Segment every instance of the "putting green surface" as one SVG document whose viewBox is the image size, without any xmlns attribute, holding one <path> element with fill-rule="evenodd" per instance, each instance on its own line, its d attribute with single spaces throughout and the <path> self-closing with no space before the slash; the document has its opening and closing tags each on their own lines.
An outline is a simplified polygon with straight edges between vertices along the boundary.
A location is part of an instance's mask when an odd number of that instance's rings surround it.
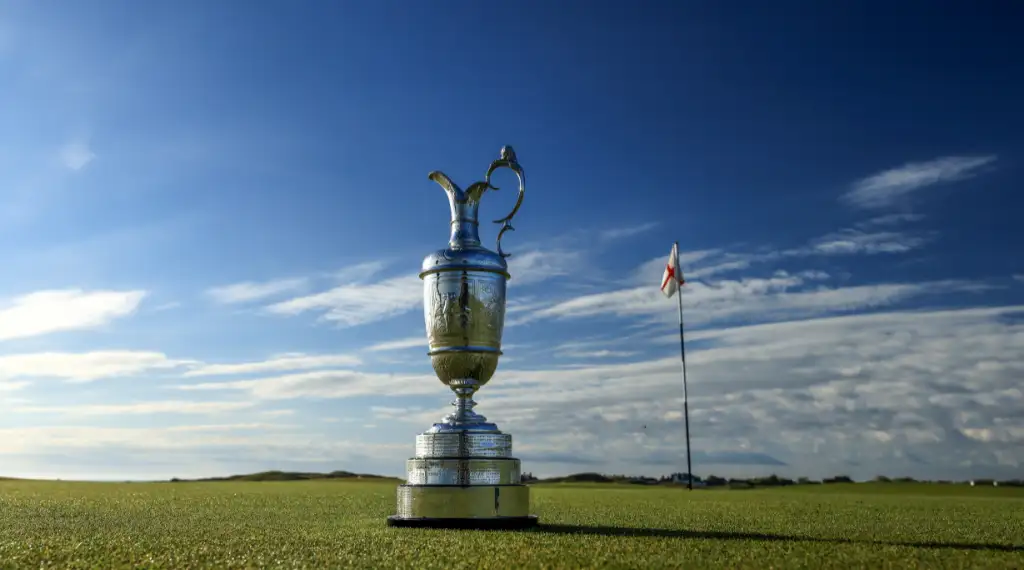
<svg viewBox="0 0 1024 570">
<path fill-rule="evenodd" d="M 912 484 L 800 486 L 780 489 L 716 491 L 612 485 L 538 485 L 531 488 L 534 512 L 542 517 L 540 529 L 516 532 L 397 529 L 384 526 L 395 505 L 395 483 L 344 481 L 171 483 L 95 483 L 0 481 L 0 568 L 101 568 L 119 567 L 204 568 L 331 568 L 335 567 L 412 568 L 667 568 L 671 567 L 840 568 L 1024 568 L 1024 490 Z"/>
</svg>

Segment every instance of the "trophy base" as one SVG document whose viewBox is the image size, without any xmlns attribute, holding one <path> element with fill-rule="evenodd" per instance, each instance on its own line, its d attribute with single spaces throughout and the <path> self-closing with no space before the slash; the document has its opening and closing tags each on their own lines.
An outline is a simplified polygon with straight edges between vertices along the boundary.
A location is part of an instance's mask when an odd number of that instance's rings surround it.
<svg viewBox="0 0 1024 570">
<path fill-rule="evenodd" d="M 516 485 L 521 482 L 520 461 L 514 458 L 412 458 L 407 461 L 407 485 L 448 485 L 457 486 L 486 485 L 503 486 Z"/>
<path fill-rule="evenodd" d="M 538 517 L 534 515 L 515 517 L 473 518 L 404 518 L 396 515 L 387 517 L 387 525 L 391 527 L 419 528 L 458 529 L 494 530 L 516 530 L 532 528 L 538 525 Z"/>
<path fill-rule="evenodd" d="M 520 518 L 529 516 L 529 487 L 523 484 L 501 485 L 469 485 L 465 486 L 445 485 L 416 485 L 407 484 L 398 486 L 397 499 L 397 517 L 403 519 L 479 519 Z"/>
<path fill-rule="evenodd" d="M 415 454 L 416 458 L 459 458 L 470 457 L 507 458 L 511 456 L 512 450 L 511 434 L 495 433 L 455 432 L 445 433 L 428 433 L 416 436 Z"/>
<path fill-rule="evenodd" d="M 522 482 L 520 460 L 511 456 L 511 436 L 497 431 L 449 430 L 448 426 L 436 424 L 431 431 L 417 436 L 415 457 L 408 459 L 406 483 L 397 487 L 396 514 L 387 518 L 388 527 L 404 527 L 497 530 L 526 529 L 538 525 L 538 517 L 530 514 L 530 488 Z"/>
</svg>

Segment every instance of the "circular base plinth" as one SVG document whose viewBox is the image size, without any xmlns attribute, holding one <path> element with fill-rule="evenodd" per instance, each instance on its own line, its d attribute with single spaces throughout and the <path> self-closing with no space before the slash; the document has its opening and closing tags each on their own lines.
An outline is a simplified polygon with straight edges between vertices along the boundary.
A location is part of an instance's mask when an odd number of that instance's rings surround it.
<svg viewBox="0 0 1024 570">
<path fill-rule="evenodd" d="M 461 486 L 484 485 L 519 485 L 521 480 L 520 461 L 514 458 L 485 458 L 439 459 L 412 458 L 406 462 L 407 470 L 406 485 L 444 485 Z M 503 513 L 507 516 L 527 513 Z M 427 512 L 422 514 L 428 516 Z"/>
<path fill-rule="evenodd" d="M 473 518 L 405 518 L 397 516 L 388 516 L 387 525 L 391 527 L 420 528 L 455 529 L 496 530 L 517 530 L 535 527 L 538 523 L 538 518 L 535 514 L 521 517 Z"/>
<path fill-rule="evenodd" d="M 451 433 L 428 433 L 416 436 L 415 458 L 463 458 L 470 457 L 511 458 L 512 440 L 511 434 L 494 433 L 455 432 Z"/>
<path fill-rule="evenodd" d="M 524 517 L 530 515 L 529 487 L 521 484 L 507 485 L 454 486 L 448 485 L 406 485 L 398 486 L 397 493 L 396 516 L 406 519 L 463 519 L 486 520 Z"/>
</svg>

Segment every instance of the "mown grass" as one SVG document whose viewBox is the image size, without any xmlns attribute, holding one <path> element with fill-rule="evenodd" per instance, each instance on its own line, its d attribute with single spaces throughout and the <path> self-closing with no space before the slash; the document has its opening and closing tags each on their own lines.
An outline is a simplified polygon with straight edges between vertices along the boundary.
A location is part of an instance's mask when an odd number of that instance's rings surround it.
<svg viewBox="0 0 1024 570">
<path fill-rule="evenodd" d="M 961 567 L 1024 568 L 1024 494 L 1020 490 L 919 485 L 833 485 L 735 491 L 696 491 L 611 485 L 540 485 L 533 488 L 534 509 L 546 526 L 526 532 L 449 531 L 387 528 L 383 519 L 394 511 L 394 483 L 344 481 L 169 483 L 96 483 L 0 481 L 0 568 L 68 568 L 127 567 L 202 568 L 304 567 L 445 568 L 554 568 L 567 567 L 662 568 L 675 567 L 824 568 Z"/>
</svg>

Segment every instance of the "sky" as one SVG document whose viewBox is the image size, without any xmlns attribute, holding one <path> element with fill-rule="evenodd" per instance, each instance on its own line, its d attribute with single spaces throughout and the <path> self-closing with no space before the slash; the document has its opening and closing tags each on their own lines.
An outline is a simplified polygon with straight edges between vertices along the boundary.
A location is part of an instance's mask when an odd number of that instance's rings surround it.
<svg viewBox="0 0 1024 570">
<path fill-rule="evenodd" d="M 447 197 L 426 175 L 440 169 L 464 187 L 480 179 L 503 145 L 513 145 L 528 178 L 524 202 L 501 246 L 512 253 L 503 357 L 494 378 L 477 395 L 478 411 L 511 435 L 524 470 L 543 477 L 584 471 L 658 475 L 686 470 L 676 302 L 658 291 L 673 241 L 680 243 L 694 473 L 706 476 L 907 476 L 942 479 L 1019 477 L 1024 460 L 1024 203 L 1024 136 L 1021 7 L 1013 3 L 583 2 L 262 2 L 13 0 L 0 7 L 0 475 L 68 479 L 152 479 L 213 476 L 266 470 L 353 471 L 402 476 L 416 437 L 447 412 L 451 394 L 434 376 L 427 353 L 418 270 L 423 257 L 448 243 Z M 498 219 L 514 204 L 514 176 L 503 170 L 481 204 L 481 219 Z M 498 226 L 482 224 L 481 237 L 492 250 Z"/>
</svg>

